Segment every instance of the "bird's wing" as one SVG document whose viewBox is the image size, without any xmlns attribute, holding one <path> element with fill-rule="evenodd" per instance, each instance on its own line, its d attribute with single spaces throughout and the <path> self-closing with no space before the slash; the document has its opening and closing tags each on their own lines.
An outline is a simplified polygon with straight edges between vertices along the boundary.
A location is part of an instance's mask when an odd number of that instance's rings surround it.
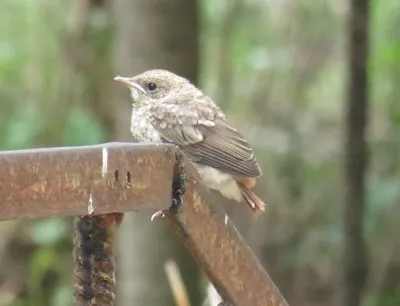
<svg viewBox="0 0 400 306">
<path fill-rule="evenodd" d="M 249 145 L 245 139 L 232 127 L 223 118 L 215 118 L 211 121 L 203 118 L 196 113 L 190 118 L 190 111 L 180 118 L 175 120 L 170 120 L 168 124 L 158 118 L 153 120 L 153 124 L 160 134 L 165 142 L 173 143 L 179 146 L 182 151 L 186 153 L 191 160 L 197 163 L 209 166 L 234 176 L 245 177 L 257 177 L 262 174 L 261 170 Z"/>
</svg>

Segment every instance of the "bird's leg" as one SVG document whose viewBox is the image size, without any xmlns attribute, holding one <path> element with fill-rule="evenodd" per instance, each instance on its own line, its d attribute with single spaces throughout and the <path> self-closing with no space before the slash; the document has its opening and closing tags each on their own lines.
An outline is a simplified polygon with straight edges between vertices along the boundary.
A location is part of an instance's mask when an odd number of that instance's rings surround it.
<svg viewBox="0 0 400 306">
<path fill-rule="evenodd" d="M 174 174 L 172 186 L 172 198 L 171 205 L 168 212 L 176 213 L 180 207 L 183 201 L 183 196 L 186 191 L 186 182 L 189 178 L 185 171 L 185 167 L 183 155 L 180 151 L 176 151 L 176 163 L 174 169 Z"/>
<path fill-rule="evenodd" d="M 154 213 L 151 218 L 151 221 L 160 216 L 164 217 L 167 213 L 176 213 L 181 205 L 183 201 L 183 196 L 186 191 L 186 181 L 190 178 L 185 172 L 184 158 L 181 152 L 177 150 L 176 157 L 176 161 L 174 169 L 174 173 L 172 185 L 172 195 L 171 204 L 168 210 L 160 210 Z"/>
</svg>

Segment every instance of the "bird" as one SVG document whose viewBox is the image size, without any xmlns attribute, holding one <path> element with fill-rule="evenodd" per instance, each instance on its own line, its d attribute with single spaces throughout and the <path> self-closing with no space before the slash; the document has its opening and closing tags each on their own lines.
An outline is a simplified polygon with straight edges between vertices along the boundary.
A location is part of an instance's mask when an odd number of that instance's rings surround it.
<svg viewBox="0 0 400 306">
<path fill-rule="evenodd" d="M 262 171 L 250 146 L 241 134 L 227 121 L 226 116 L 215 102 L 187 79 L 169 71 L 160 69 L 146 71 L 133 77 L 116 76 L 114 80 L 123 84 L 129 88 L 133 102 L 132 107 L 130 130 L 135 140 L 141 143 L 168 143 L 176 145 L 190 160 L 199 174 L 204 185 L 208 188 L 219 192 L 228 199 L 240 202 L 245 201 L 254 213 L 265 211 L 265 204 L 252 189 L 256 183 L 256 179 L 262 175 Z M 164 211 L 158 211 L 152 218 L 160 215 L 164 215 Z"/>
</svg>

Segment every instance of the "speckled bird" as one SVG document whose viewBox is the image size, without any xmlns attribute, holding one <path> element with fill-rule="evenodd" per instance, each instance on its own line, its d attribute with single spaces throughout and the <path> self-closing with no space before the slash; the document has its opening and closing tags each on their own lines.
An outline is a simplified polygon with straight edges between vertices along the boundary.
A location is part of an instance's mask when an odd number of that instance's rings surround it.
<svg viewBox="0 0 400 306">
<path fill-rule="evenodd" d="M 219 191 L 226 198 L 238 201 L 244 200 L 254 212 L 264 211 L 266 204 L 251 190 L 255 185 L 257 177 L 261 176 L 262 172 L 250 146 L 240 133 L 227 122 L 226 117 L 219 107 L 207 96 L 200 90 L 184 78 L 165 70 L 150 70 L 133 77 L 116 77 L 115 80 L 124 84 L 130 89 L 133 102 L 130 131 L 136 140 L 143 143 L 171 143 L 176 145 L 190 158 L 204 183 L 208 188 Z"/>
</svg>

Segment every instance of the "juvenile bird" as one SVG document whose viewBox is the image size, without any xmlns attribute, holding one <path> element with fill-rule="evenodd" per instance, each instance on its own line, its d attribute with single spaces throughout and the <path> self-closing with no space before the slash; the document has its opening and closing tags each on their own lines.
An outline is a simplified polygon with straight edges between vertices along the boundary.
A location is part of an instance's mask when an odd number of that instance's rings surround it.
<svg viewBox="0 0 400 306">
<path fill-rule="evenodd" d="M 130 89 L 133 102 L 130 130 L 135 139 L 144 143 L 171 143 L 176 145 L 190 158 L 207 188 L 219 191 L 226 198 L 238 201 L 244 200 L 254 212 L 265 211 L 265 203 L 251 190 L 254 186 L 257 177 L 261 176 L 262 172 L 249 145 L 243 137 L 227 122 L 224 114 L 218 106 L 200 90 L 184 78 L 165 70 L 150 70 L 133 77 L 115 77 L 114 80 L 122 83 Z"/>
</svg>

